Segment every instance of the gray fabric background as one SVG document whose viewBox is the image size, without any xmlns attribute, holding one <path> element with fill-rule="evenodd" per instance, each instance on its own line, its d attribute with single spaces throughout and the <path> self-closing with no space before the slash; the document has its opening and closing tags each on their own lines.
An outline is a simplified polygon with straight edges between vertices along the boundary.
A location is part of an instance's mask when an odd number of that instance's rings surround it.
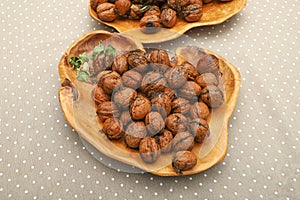
<svg viewBox="0 0 300 200">
<path fill-rule="evenodd" d="M 0 128 L 0 199 L 175 199 L 300 199 L 300 122 L 300 101 L 299 36 L 300 28 L 299 20 L 300 0 L 285 0 L 273 2 L 269 0 L 257 1 L 249 0 L 246 8 L 240 13 L 220 25 L 198 28 L 188 31 L 187 35 L 197 41 L 200 45 L 221 55 L 237 67 L 242 75 L 242 85 L 237 105 L 229 124 L 229 146 L 227 155 L 223 162 L 202 173 L 184 177 L 160 177 L 149 174 L 135 174 L 117 171 L 101 163 L 90 154 L 78 136 L 66 122 L 58 101 L 57 92 L 60 87 L 57 65 L 60 58 L 70 44 L 84 33 L 98 29 L 113 30 L 98 23 L 89 16 L 87 7 L 88 1 L 28 0 L 2 0 L 0 4 L 1 14 L 1 47 Z"/>
</svg>

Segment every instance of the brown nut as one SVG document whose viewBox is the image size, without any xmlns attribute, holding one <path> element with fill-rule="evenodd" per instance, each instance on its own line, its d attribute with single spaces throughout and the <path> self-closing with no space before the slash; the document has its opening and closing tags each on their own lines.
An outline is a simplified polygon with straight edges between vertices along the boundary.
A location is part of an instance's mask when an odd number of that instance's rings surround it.
<svg viewBox="0 0 300 200">
<path fill-rule="evenodd" d="M 190 4 L 190 0 L 168 0 L 168 5 L 172 8 L 178 12 L 181 12 L 182 8 L 188 6 Z"/>
<path fill-rule="evenodd" d="M 167 85 L 167 82 L 165 78 L 162 74 L 150 71 L 144 77 L 142 81 L 141 90 L 147 97 L 151 98 L 159 93 L 164 91 Z"/>
<path fill-rule="evenodd" d="M 154 136 L 155 135 L 163 130 L 165 126 L 165 122 L 160 113 L 156 112 L 151 112 L 146 115 L 145 120 L 146 128 L 150 136 Z"/>
<path fill-rule="evenodd" d="M 176 152 L 185 150 L 189 150 L 190 152 L 194 146 L 194 139 L 193 135 L 188 132 L 178 132 L 173 139 L 173 150 Z"/>
<path fill-rule="evenodd" d="M 159 17 L 161 13 L 160 8 L 158 6 L 154 5 L 150 7 L 144 14 L 144 16 L 150 16 L 154 15 Z"/>
<path fill-rule="evenodd" d="M 197 103 L 193 104 L 192 108 L 190 110 L 190 115 L 192 119 L 198 118 L 207 119 L 207 118 L 209 115 L 209 109 L 207 105 L 203 102 L 195 102 Z"/>
<path fill-rule="evenodd" d="M 134 69 L 140 72 L 142 72 L 146 70 L 147 68 L 147 59 L 144 52 L 140 50 L 136 50 L 128 53 L 128 57 L 127 60 L 129 67 L 129 69 Z"/>
<path fill-rule="evenodd" d="M 130 102 L 137 97 L 137 93 L 134 89 L 126 87 L 122 87 L 114 91 L 113 94 L 113 101 L 122 108 L 129 108 Z"/>
<path fill-rule="evenodd" d="M 149 113 L 151 105 L 150 101 L 145 97 L 139 94 L 135 99 L 134 98 L 130 105 L 130 111 L 132 119 L 136 120 L 140 120 L 144 119 L 147 114 Z"/>
<path fill-rule="evenodd" d="M 164 93 L 161 93 L 151 99 L 152 108 L 155 112 L 156 111 L 162 115 L 164 119 L 166 117 L 170 114 L 171 110 L 171 100 L 168 95 Z"/>
<path fill-rule="evenodd" d="M 125 129 L 130 123 L 134 122 L 133 121 L 129 112 L 130 111 L 125 111 L 123 112 L 122 112 L 120 116 L 120 120 L 124 127 Z"/>
<path fill-rule="evenodd" d="M 140 19 L 146 10 L 147 11 L 150 7 L 149 5 L 137 4 L 132 4 L 129 14 L 129 19 Z"/>
<path fill-rule="evenodd" d="M 193 168 L 197 163 L 197 158 L 195 154 L 190 151 L 178 151 L 173 158 L 172 163 L 173 168 L 175 169 L 176 173 L 181 174 L 182 174 L 182 171 L 185 171 Z"/>
<path fill-rule="evenodd" d="M 115 58 L 112 64 L 112 70 L 117 72 L 122 75 L 122 74 L 128 70 L 127 55 L 125 54 L 121 54 L 116 57 Z"/>
<path fill-rule="evenodd" d="M 201 91 L 201 100 L 209 106 L 209 107 L 216 108 L 220 106 L 225 102 L 223 93 L 218 87 L 213 85 L 209 85 Z"/>
<path fill-rule="evenodd" d="M 144 122 L 139 121 L 137 122 L 133 122 L 129 125 L 128 126 L 125 132 L 125 141 L 128 146 L 128 147 L 133 148 L 138 148 L 141 140 L 146 137 L 147 132 L 146 129 Z"/>
<path fill-rule="evenodd" d="M 131 6 L 131 1 L 129 0 L 116 0 L 115 3 L 115 10 L 118 15 L 124 17 L 128 14 L 129 14 L 129 13 Z"/>
<path fill-rule="evenodd" d="M 166 77 L 169 87 L 173 89 L 179 88 L 183 86 L 186 82 L 187 80 L 187 76 L 183 70 L 182 71 L 180 66 L 174 66 L 176 67 L 171 68 L 165 73 L 165 77 Z"/>
<path fill-rule="evenodd" d="M 213 1 L 214 0 L 202 0 L 204 4 L 205 3 L 209 3 Z"/>
<path fill-rule="evenodd" d="M 176 11 L 170 8 L 167 8 L 162 11 L 160 16 L 161 22 L 164 27 L 170 28 L 174 27 L 177 21 L 177 15 Z"/>
<path fill-rule="evenodd" d="M 134 70 L 130 70 L 130 71 L 125 72 L 121 78 L 122 82 L 123 85 L 127 87 L 129 87 L 135 89 L 139 88 L 141 84 L 142 79 L 142 75 L 138 72 Z"/>
<path fill-rule="evenodd" d="M 124 136 L 125 132 L 124 133 L 123 125 L 118 119 L 114 118 L 107 118 L 103 124 L 103 131 L 106 136 L 110 139 L 120 139 Z"/>
<path fill-rule="evenodd" d="M 199 53 L 199 59 L 196 66 L 197 70 L 200 74 L 207 73 L 213 73 L 218 77 L 220 76 L 219 65 L 219 61 L 217 57 L 213 55 L 204 52 L 200 52 L 199 50 L 198 55 Z"/>
<path fill-rule="evenodd" d="M 99 79 L 98 86 L 103 88 L 103 89 L 107 94 L 111 94 L 114 89 L 118 86 L 120 85 L 121 81 L 121 76 L 116 72 L 108 70 L 104 71 L 103 70 L 103 74 L 102 72 L 101 75 Z"/>
<path fill-rule="evenodd" d="M 111 3 L 102 3 L 97 6 L 97 14 L 100 20 L 102 20 L 108 22 L 114 21 L 117 17 L 116 13 L 115 12 L 115 5 Z"/>
<path fill-rule="evenodd" d="M 216 74 L 210 73 L 204 73 L 202 74 L 196 78 L 196 83 L 202 87 L 203 88 L 207 86 L 208 85 L 213 85 L 217 86 L 219 82 L 216 76 L 214 75 Z"/>
<path fill-rule="evenodd" d="M 182 98 L 178 98 L 171 102 L 172 112 L 174 113 L 178 113 L 185 114 L 189 113 L 191 109 L 191 105 L 189 101 L 186 99 Z"/>
<path fill-rule="evenodd" d="M 188 99 L 191 101 L 197 101 L 199 95 L 201 91 L 201 87 L 196 83 L 193 81 L 188 81 L 180 88 L 179 92 L 181 97 Z"/>
<path fill-rule="evenodd" d="M 182 132 L 186 130 L 187 128 L 187 118 L 183 115 L 179 113 L 175 113 L 170 115 L 169 115 L 166 120 L 166 127 L 174 134 L 176 134 L 178 132 Z"/>
<path fill-rule="evenodd" d="M 96 112 L 100 121 L 104 122 L 106 119 L 111 118 L 119 118 L 120 115 L 119 110 L 115 103 L 111 102 L 112 101 L 107 101 L 102 103 L 97 106 L 97 110 Z"/>
<path fill-rule="evenodd" d="M 158 50 L 154 50 L 149 53 L 148 57 L 148 61 L 153 69 L 153 70 L 157 72 L 162 73 L 166 72 L 167 69 L 169 69 L 170 63 L 170 59 L 168 53 L 164 50 L 156 49 Z"/>
<path fill-rule="evenodd" d="M 182 14 L 183 12 L 184 19 L 188 22 L 195 22 L 200 20 L 203 14 L 202 9 L 202 7 L 198 4 L 191 4 L 184 8 Z"/>
<path fill-rule="evenodd" d="M 96 10 L 98 5 L 104 3 L 108 2 L 106 1 L 108 0 L 90 0 L 90 4 L 93 9 Z"/>
<path fill-rule="evenodd" d="M 165 94 L 170 98 L 171 102 L 175 99 L 177 98 L 177 96 L 174 90 L 173 90 L 169 88 L 165 88 L 164 93 Z"/>
<path fill-rule="evenodd" d="M 209 126 L 206 120 L 199 118 L 195 119 L 193 119 L 193 120 L 189 122 L 191 132 L 194 136 L 194 138 L 195 142 L 202 143 L 204 142 L 205 138 L 209 136 L 210 134 Z"/>
<path fill-rule="evenodd" d="M 161 26 L 161 24 L 160 17 L 156 15 L 146 15 L 148 16 L 143 16 L 140 21 L 140 25 L 141 31 L 142 31 L 147 34 L 152 34 L 158 32 Z"/>
<path fill-rule="evenodd" d="M 160 152 L 159 145 L 157 144 L 155 139 L 150 137 L 148 137 L 141 140 L 139 146 L 139 150 L 140 156 L 144 162 L 148 163 L 152 163 L 156 161 L 159 157 L 160 156 Z"/>
<path fill-rule="evenodd" d="M 191 64 L 188 62 L 184 62 L 181 66 L 182 70 L 186 73 L 184 74 L 187 74 L 188 79 L 192 80 L 193 81 L 199 76 L 199 72 L 197 71 L 196 67 Z"/>
<path fill-rule="evenodd" d="M 95 87 L 92 92 L 92 98 L 95 102 L 96 104 L 100 104 L 104 102 L 109 101 L 111 100 L 110 96 L 106 94 L 106 92 L 100 87 Z"/>
<path fill-rule="evenodd" d="M 103 72 L 105 70 L 111 69 L 110 68 L 113 61 L 113 58 L 111 56 L 107 56 L 103 54 L 97 54 L 99 55 L 95 55 L 93 59 L 92 66 L 90 69 L 90 74 L 92 75 L 96 75 L 100 72 Z"/>
<path fill-rule="evenodd" d="M 157 136 L 156 135 L 156 140 L 160 147 L 161 151 L 161 152 L 166 153 L 171 151 L 172 147 L 173 134 L 168 130 L 164 129 L 166 130 L 163 130 L 161 134 Z"/>
</svg>

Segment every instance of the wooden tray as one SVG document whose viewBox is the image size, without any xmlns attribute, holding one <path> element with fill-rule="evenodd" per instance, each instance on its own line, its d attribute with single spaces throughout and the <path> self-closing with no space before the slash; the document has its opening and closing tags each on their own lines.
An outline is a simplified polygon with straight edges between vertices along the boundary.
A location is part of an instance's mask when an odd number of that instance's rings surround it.
<svg viewBox="0 0 300 200">
<path fill-rule="evenodd" d="M 234 0 L 230 2 L 213 2 L 208 4 L 204 4 L 203 9 L 203 15 L 199 22 L 188 23 L 179 17 L 176 26 L 170 29 L 163 28 L 158 32 L 154 34 L 144 34 L 139 28 L 139 20 L 119 19 L 112 22 L 105 22 L 99 19 L 96 12 L 92 8 L 89 3 L 89 13 L 91 17 L 100 22 L 114 28 L 119 32 L 121 32 L 139 39 L 142 43 L 156 43 L 166 41 L 177 38 L 190 29 L 196 27 L 219 24 L 223 22 L 239 12 L 246 6 L 247 0 Z"/>
<path fill-rule="evenodd" d="M 72 44 L 62 57 L 58 66 L 59 73 L 62 84 L 67 78 L 71 81 L 73 88 L 69 86 L 65 86 L 59 89 L 58 94 L 62 110 L 68 123 L 75 129 L 78 134 L 102 153 L 109 157 L 124 163 L 135 166 L 150 173 L 162 176 L 179 176 L 172 167 L 171 163 L 172 157 L 171 153 L 167 154 L 162 154 L 160 158 L 153 164 L 148 164 L 142 161 L 138 153 L 134 150 L 130 149 L 121 141 L 111 141 L 104 135 L 98 133 L 102 125 L 98 123 L 94 103 L 91 97 L 91 91 L 95 86 L 90 84 L 78 81 L 75 72 L 67 62 L 73 56 L 77 56 L 83 52 L 92 50 L 94 46 L 98 44 L 99 40 L 107 40 L 115 35 L 114 45 L 119 44 L 119 48 L 127 49 L 134 48 L 142 48 L 141 44 L 121 35 L 118 35 L 99 30 L 84 35 Z M 238 70 L 230 63 L 220 56 L 208 50 L 207 52 L 216 56 L 220 61 L 220 72 L 223 74 L 221 79 L 224 87 L 225 104 L 218 108 L 213 110 L 209 122 L 211 134 L 207 141 L 202 145 L 197 145 L 193 148 L 193 152 L 198 156 L 198 163 L 192 170 L 184 171 L 182 175 L 186 175 L 198 173 L 207 169 L 219 162 L 225 157 L 227 149 L 228 131 L 228 121 L 235 107 L 239 92 L 241 79 Z M 193 51 L 189 51 L 186 47 L 187 51 L 185 59 L 192 63 L 197 61 L 193 56 Z M 180 49 L 175 52 L 180 55 Z"/>
</svg>

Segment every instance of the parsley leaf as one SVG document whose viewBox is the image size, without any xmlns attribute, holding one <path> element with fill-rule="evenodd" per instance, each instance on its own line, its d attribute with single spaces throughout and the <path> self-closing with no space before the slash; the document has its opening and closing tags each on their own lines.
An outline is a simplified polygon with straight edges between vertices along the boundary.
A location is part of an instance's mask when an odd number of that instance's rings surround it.
<svg viewBox="0 0 300 200">
<path fill-rule="evenodd" d="M 80 81 L 87 82 L 88 82 L 88 80 L 89 76 L 87 72 L 79 70 L 78 69 L 77 76 L 76 78 Z"/>
<path fill-rule="evenodd" d="M 78 57 L 81 63 L 82 64 L 86 62 L 88 62 L 89 59 L 87 53 L 85 52 L 81 54 L 78 56 Z"/>
<path fill-rule="evenodd" d="M 79 68 L 81 64 L 81 63 L 78 57 L 71 57 L 69 60 L 69 62 L 73 67 L 75 69 Z"/>
<path fill-rule="evenodd" d="M 117 52 L 116 54 L 116 50 L 110 43 L 105 50 L 105 55 L 110 56 L 116 56 Z"/>
<path fill-rule="evenodd" d="M 99 45 L 95 46 L 94 48 L 92 57 L 96 57 L 95 56 L 105 52 L 105 48 L 103 44 L 102 45 L 102 40 L 101 42 L 100 40 Z"/>
</svg>

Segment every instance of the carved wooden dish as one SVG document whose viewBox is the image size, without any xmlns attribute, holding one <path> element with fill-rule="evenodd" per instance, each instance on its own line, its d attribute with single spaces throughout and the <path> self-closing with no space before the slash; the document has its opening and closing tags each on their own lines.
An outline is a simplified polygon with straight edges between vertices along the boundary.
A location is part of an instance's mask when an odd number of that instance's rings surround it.
<svg viewBox="0 0 300 200">
<path fill-rule="evenodd" d="M 195 27 L 220 24 L 231 17 L 239 12 L 246 6 L 247 0 L 234 0 L 230 2 L 213 2 L 208 4 L 204 4 L 203 9 L 203 15 L 199 22 L 188 23 L 179 17 L 176 24 L 174 28 L 166 29 L 162 29 L 158 32 L 154 34 L 144 34 L 139 28 L 139 20 L 119 19 L 112 22 L 106 22 L 99 19 L 96 12 L 92 8 L 89 3 L 89 13 L 91 17 L 100 22 L 114 28 L 119 32 L 123 32 L 128 35 L 137 38 L 144 43 L 156 43 L 166 41 L 177 38 L 187 31 Z"/>
<path fill-rule="evenodd" d="M 221 107 L 212 110 L 209 123 L 210 127 L 210 135 L 203 145 L 195 145 L 193 152 L 197 155 L 198 159 L 197 165 L 189 171 L 183 171 L 183 174 L 177 174 L 172 167 L 172 153 L 162 154 L 158 160 L 152 164 L 145 163 L 140 157 L 137 151 L 127 147 L 123 141 L 111 141 L 103 134 L 98 133 L 102 125 L 98 122 L 94 103 L 91 97 L 91 92 L 95 86 L 89 83 L 81 82 L 76 79 L 76 74 L 67 61 L 73 56 L 77 56 L 82 53 L 91 50 L 101 40 L 118 47 L 117 51 L 144 48 L 141 44 L 125 36 L 109 33 L 105 31 L 94 31 L 83 36 L 73 43 L 61 58 L 58 68 L 62 84 L 68 78 L 72 84 L 64 85 L 58 92 L 60 104 L 66 119 L 71 126 L 75 129 L 78 134 L 102 153 L 109 157 L 126 164 L 135 166 L 145 171 L 162 176 L 174 176 L 194 174 L 206 170 L 222 160 L 226 156 L 228 135 L 228 121 L 235 107 L 240 87 L 240 74 L 236 68 L 222 57 L 210 51 L 206 52 L 215 55 L 219 60 L 221 74 L 222 72 L 221 83 L 223 86 L 225 98 L 225 102 Z M 194 64 L 197 60 L 195 54 L 194 48 L 179 47 L 175 52 L 179 59 L 184 59 Z"/>
</svg>

